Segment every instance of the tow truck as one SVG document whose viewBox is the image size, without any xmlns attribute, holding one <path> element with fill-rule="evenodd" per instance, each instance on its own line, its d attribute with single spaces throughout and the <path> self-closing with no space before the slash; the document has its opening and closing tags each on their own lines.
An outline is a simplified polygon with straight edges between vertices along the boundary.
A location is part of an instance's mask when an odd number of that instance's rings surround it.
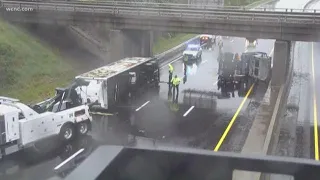
<svg viewBox="0 0 320 180">
<path fill-rule="evenodd" d="M 119 105 L 125 102 L 148 90 L 159 90 L 160 72 L 158 62 L 156 58 L 149 57 L 128 57 L 115 62 L 80 75 L 75 77 L 75 82 L 81 82 L 82 85 L 78 85 L 75 89 L 82 104 L 90 104 L 90 110 L 95 111 L 112 112 Z"/>
<path fill-rule="evenodd" d="M 31 107 L 22 103 L 17 99 L 6 97 L 0 97 L 0 160 L 4 155 L 8 155 L 19 151 L 26 148 L 31 147 L 38 141 L 54 136 L 58 136 L 61 140 L 66 142 L 74 139 L 76 135 L 85 135 L 90 130 L 92 119 L 91 115 L 89 113 L 89 105 L 78 105 L 70 100 L 70 94 L 65 91 L 58 89 L 56 93 L 56 96 L 45 101 L 37 104 Z"/>
</svg>

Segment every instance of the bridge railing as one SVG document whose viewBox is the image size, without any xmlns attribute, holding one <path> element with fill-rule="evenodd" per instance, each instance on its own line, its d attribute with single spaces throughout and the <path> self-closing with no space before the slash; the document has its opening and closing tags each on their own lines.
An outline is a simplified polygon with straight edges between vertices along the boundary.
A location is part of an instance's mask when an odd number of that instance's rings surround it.
<svg viewBox="0 0 320 180">
<path fill-rule="evenodd" d="M 216 152 L 204 150 L 174 147 L 158 147 L 154 148 L 150 147 L 132 148 L 128 148 L 116 146 L 101 146 L 95 151 L 81 164 L 64 179 L 71 180 L 81 179 L 92 180 L 115 179 L 119 180 L 126 179 L 193 179 L 201 180 L 206 179 L 213 179 L 233 180 L 233 170 L 253 171 L 258 172 L 282 174 L 292 176 L 296 180 L 318 180 L 320 176 L 320 163 L 314 160 L 280 157 L 247 155 L 228 152 Z"/>
<path fill-rule="evenodd" d="M 135 2 L 113 1 L 58 1 L 50 0 L 45 2 L 45 3 L 50 4 L 69 4 L 76 5 L 92 5 L 104 7 L 116 6 L 117 7 L 121 6 L 122 7 L 137 7 L 158 8 L 162 8 L 160 9 L 168 8 L 173 9 L 198 10 L 202 10 L 227 11 L 243 11 L 266 12 L 270 12 L 275 13 L 273 12 L 285 13 L 283 12 L 290 13 L 296 13 L 300 14 L 313 13 L 320 13 L 320 9 L 309 9 L 303 10 L 305 9 L 283 8 L 270 8 L 258 7 L 253 9 L 245 6 L 228 6 L 220 7 L 209 5 L 196 7 L 195 5 L 191 4 L 166 3 L 139 2 Z M 2 1 L 3 4 L 12 4 L 21 3 L 23 2 L 15 1 Z M 31 3 L 36 3 L 34 2 L 28 2 Z M 43 3 L 41 2 L 35 2 L 38 3 Z"/>
<path fill-rule="evenodd" d="M 148 7 L 132 7 L 134 6 L 126 7 L 121 5 L 103 6 L 92 4 L 76 4 L 54 3 L 28 2 L 13 2 L 6 1 L 2 2 L 2 7 L 16 7 L 33 9 L 35 11 L 42 11 L 47 12 L 51 11 L 66 12 L 85 12 L 99 14 L 109 14 L 119 16 L 130 17 L 137 16 L 145 18 L 147 17 L 154 18 L 183 18 L 184 20 L 191 19 L 197 19 L 198 22 L 204 19 L 217 20 L 249 21 L 254 22 L 266 22 L 281 23 L 285 22 L 292 23 L 297 23 L 301 24 L 306 23 L 320 24 L 320 13 L 299 13 L 277 12 L 251 11 L 232 11 L 208 9 L 188 9 L 170 8 Z"/>
</svg>

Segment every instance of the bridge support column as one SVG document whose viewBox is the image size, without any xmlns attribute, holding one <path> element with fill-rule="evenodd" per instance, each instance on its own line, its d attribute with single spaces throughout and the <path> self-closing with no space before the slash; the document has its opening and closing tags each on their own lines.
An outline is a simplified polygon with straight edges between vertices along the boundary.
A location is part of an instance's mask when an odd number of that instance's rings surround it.
<svg viewBox="0 0 320 180">
<path fill-rule="evenodd" d="M 109 58 L 113 60 L 118 60 L 123 58 L 126 57 L 138 56 L 143 57 L 148 57 L 152 56 L 153 37 L 153 33 L 149 31 L 129 30 L 111 30 L 110 33 L 110 43 Z"/>
<path fill-rule="evenodd" d="M 290 59 L 291 42 L 289 41 L 284 41 L 276 40 L 275 43 L 274 47 L 273 64 L 272 74 L 271 83 L 272 86 L 280 86 L 286 82 L 286 77 L 289 65 Z"/>
</svg>

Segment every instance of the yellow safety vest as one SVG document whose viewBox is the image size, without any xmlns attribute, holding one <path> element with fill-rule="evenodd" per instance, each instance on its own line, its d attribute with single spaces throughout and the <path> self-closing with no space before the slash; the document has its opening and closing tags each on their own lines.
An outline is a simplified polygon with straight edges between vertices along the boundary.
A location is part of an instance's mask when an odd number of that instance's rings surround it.
<svg viewBox="0 0 320 180">
<path fill-rule="evenodd" d="M 172 67 L 171 63 L 168 64 L 169 68 L 169 72 L 172 73 L 173 73 L 173 65 Z"/>
<path fill-rule="evenodd" d="M 171 83 L 172 81 L 172 84 L 176 86 L 177 85 L 179 85 L 181 80 L 179 79 L 181 78 L 176 77 L 178 78 L 172 78 Z"/>
</svg>

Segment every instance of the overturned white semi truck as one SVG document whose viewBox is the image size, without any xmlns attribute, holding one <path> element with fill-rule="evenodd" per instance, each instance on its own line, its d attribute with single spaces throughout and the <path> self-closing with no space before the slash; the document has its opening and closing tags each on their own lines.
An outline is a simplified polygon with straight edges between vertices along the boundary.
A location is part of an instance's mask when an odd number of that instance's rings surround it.
<svg viewBox="0 0 320 180">
<path fill-rule="evenodd" d="M 159 88 L 160 73 L 157 58 L 133 57 L 128 57 L 107 65 L 88 72 L 75 77 L 76 81 L 83 85 L 76 88 L 77 93 L 82 104 L 90 104 L 91 109 L 102 110 L 111 110 L 116 107 L 120 103 L 127 101 L 130 97 L 135 96 L 144 91 L 155 89 Z"/>
</svg>

